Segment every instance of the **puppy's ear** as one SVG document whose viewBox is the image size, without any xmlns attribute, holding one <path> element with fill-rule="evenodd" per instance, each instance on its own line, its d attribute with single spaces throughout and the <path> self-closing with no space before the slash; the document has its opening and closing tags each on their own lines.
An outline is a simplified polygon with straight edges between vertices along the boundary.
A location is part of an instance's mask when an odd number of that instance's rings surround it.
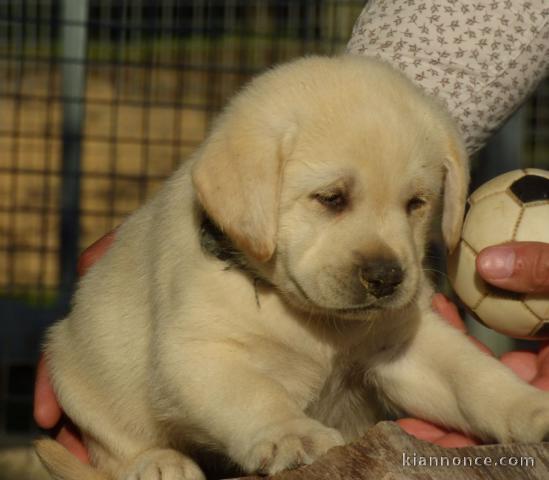
<svg viewBox="0 0 549 480">
<path fill-rule="evenodd" d="M 462 142 L 457 133 L 452 132 L 451 136 L 447 142 L 446 153 L 444 164 L 445 168 L 444 193 L 444 203 L 442 219 L 442 233 L 448 251 L 452 252 L 458 244 L 460 239 L 467 196 L 468 191 L 469 177 L 468 155 Z"/>
<path fill-rule="evenodd" d="M 199 150 L 192 172 L 193 183 L 199 201 L 207 213 L 236 246 L 252 257 L 262 262 L 268 261 L 275 251 L 278 222 L 278 207 L 282 173 L 292 130 L 281 125 L 273 125 L 255 111 L 248 111 L 244 109 L 229 109 L 220 117 L 211 134 Z"/>
</svg>

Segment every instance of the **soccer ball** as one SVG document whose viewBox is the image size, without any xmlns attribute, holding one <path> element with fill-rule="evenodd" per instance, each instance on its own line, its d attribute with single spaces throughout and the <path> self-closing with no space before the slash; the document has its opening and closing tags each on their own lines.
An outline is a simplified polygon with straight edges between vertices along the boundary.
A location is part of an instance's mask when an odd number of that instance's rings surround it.
<svg viewBox="0 0 549 480">
<path fill-rule="evenodd" d="M 538 339 L 549 338 L 549 296 L 537 294 L 517 294 L 494 287 L 483 281 L 476 271 L 475 260 L 478 253 L 486 247 L 511 241 L 537 241 L 549 243 L 549 172 L 537 169 L 525 169 L 512 171 L 499 176 L 484 184 L 468 198 L 467 210 L 460 243 L 448 259 L 448 273 L 451 284 L 461 300 L 471 311 L 475 317 L 488 327 L 506 335 L 519 338 Z"/>
</svg>

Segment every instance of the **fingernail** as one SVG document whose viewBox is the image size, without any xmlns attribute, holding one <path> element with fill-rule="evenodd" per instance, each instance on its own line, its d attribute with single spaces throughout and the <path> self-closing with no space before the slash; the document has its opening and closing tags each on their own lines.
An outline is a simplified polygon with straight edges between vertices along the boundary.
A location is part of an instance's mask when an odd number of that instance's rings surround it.
<svg viewBox="0 0 549 480">
<path fill-rule="evenodd" d="M 508 247 L 492 247 L 480 253 L 479 260 L 479 268 L 486 278 L 496 280 L 509 278 L 513 274 L 515 262 L 515 253 L 513 249 Z"/>
</svg>

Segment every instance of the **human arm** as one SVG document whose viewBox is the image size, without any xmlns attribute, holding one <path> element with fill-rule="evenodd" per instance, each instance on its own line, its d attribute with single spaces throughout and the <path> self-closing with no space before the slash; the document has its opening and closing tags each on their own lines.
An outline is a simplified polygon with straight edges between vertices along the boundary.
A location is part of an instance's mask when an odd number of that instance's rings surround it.
<svg viewBox="0 0 549 480">
<path fill-rule="evenodd" d="M 348 53 L 376 57 L 394 66 L 425 92 L 445 105 L 461 131 L 469 154 L 477 152 L 527 98 L 546 75 L 549 68 L 549 9 L 545 0 L 524 1 L 520 0 L 494 0 L 488 3 L 457 2 L 450 0 L 411 0 L 404 2 L 397 0 L 369 0 L 355 24 L 347 49 Z"/>
</svg>

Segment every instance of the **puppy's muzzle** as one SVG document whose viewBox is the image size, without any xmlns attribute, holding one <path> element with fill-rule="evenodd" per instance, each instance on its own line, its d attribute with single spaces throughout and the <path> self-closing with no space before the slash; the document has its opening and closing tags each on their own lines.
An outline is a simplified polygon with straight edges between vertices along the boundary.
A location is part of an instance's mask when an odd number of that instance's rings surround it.
<svg viewBox="0 0 549 480">
<path fill-rule="evenodd" d="M 367 262 L 360 268 L 358 273 L 360 281 L 365 288 L 367 293 L 378 299 L 392 295 L 397 289 L 404 279 L 404 273 L 402 268 L 396 260 L 379 259 Z"/>
</svg>

